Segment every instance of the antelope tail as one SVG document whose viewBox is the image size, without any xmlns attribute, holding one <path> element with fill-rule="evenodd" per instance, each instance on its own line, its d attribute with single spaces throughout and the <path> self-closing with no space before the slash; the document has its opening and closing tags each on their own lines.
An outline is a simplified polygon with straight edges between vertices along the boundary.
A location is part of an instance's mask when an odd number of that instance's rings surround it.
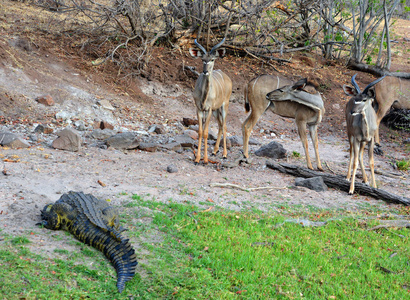
<svg viewBox="0 0 410 300">
<path fill-rule="evenodd" d="M 244 105 L 246 113 L 248 113 L 250 110 L 250 106 L 248 98 L 248 86 L 246 85 L 244 89 Z"/>
</svg>

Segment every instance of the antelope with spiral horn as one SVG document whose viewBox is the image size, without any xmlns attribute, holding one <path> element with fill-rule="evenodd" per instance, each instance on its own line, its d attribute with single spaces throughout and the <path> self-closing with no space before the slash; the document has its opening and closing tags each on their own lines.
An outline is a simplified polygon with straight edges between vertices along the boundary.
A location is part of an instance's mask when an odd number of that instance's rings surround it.
<svg viewBox="0 0 410 300">
<path fill-rule="evenodd" d="M 225 38 L 221 42 L 216 45 L 208 52 L 195 39 L 195 43 L 200 50 L 192 48 L 189 49 L 190 55 L 196 58 L 201 57 L 203 64 L 203 70 L 196 82 L 193 94 L 197 110 L 197 114 L 199 126 L 198 137 L 198 149 L 196 154 L 195 163 L 199 163 L 201 158 L 201 150 L 202 136 L 204 139 L 204 155 L 203 160 L 205 164 L 208 163 L 208 146 L 207 142 L 209 126 L 211 115 L 214 115 L 218 122 L 219 127 L 217 139 L 214 149 L 213 154 L 218 152 L 221 136 L 223 133 L 223 156 L 225 159 L 227 155 L 226 138 L 226 119 L 229 105 L 229 101 L 232 91 L 232 81 L 225 73 L 220 70 L 213 70 L 215 61 L 218 57 L 222 57 L 225 53 L 225 49 L 219 47 L 225 42 Z"/>
<path fill-rule="evenodd" d="M 370 88 L 381 81 L 384 77 L 379 78 L 368 85 L 365 88 L 362 93 L 355 79 L 357 74 L 355 74 L 351 80 L 353 87 L 346 85 L 343 86 L 344 92 L 352 97 L 346 105 L 345 112 L 347 128 L 347 133 L 350 146 L 350 161 L 347 176 L 347 180 L 351 180 L 349 194 L 353 194 L 356 173 L 359 161 L 362 170 L 363 182 L 368 183 L 363 162 L 363 154 L 364 148 L 368 143 L 368 150 L 369 162 L 371 173 L 371 186 L 376 187 L 374 171 L 374 155 L 373 153 L 375 141 L 375 134 L 378 128 L 377 118 L 376 113 L 372 105 L 375 98 L 374 90 Z"/>
</svg>

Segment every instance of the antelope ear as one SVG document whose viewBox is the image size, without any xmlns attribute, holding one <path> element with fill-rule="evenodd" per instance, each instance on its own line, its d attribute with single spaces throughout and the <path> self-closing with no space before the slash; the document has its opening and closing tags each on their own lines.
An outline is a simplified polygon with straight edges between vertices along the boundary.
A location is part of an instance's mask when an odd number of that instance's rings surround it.
<svg viewBox="0 0 410 300">
<path fill-rule="evenodd" d="M 200 50 L 192 48 L 189 48 L 189 52 L 191 56 L 196 57 L 194 58 L 200 57 L 202 56 L 202 52 Z"/>
<path fill-rule="evenodd" d="M 305 78 L 303 79 L 302 79 L 295 83 L 292 87 L 293 90 L 297 89 L 298 90 L 302 90 L 305 86 L 307 82 L 307 79 Z"/>
<path fill-rule="evenodd" d="M 372 98 L 376 97 L 375 96 L 375 92 L 374 88 L 370 88 L 367 92 L 367 95 Z"/>
<path fill-rule="evenodd" d="M 356 89 L 348 85 L 343 85 L 343 89 L 346 95 L 352 96 L 356 96 L 357 94 L 357 93 Z"/>
<path fill-rule="evenodd" d="M 225 48 L 219 48 L 221 49 L 217 49 L 215 53 L 217 57 L 221 57 L 221 58 L 225 56 L 226 50 Z"/>
</svg>

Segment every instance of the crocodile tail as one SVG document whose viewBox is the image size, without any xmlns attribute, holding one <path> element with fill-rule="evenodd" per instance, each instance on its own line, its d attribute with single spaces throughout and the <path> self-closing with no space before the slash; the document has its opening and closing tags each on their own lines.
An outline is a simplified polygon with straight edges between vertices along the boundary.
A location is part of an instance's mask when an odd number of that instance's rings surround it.
<svg viewBox="0 0 410 300">
<path fill-rule="evenodd" d="M 111 234 L 96 226 L 86 218 L 80 218 L 69 226 L 69 231 L 77 238 L 81 241 L 103 252 L 106 257 L 110 260 L 117 272 L 117 287 L 120 294 L 125 287 L 125 283 L 130 280 L 135 274 L 135 270 L 138 263 L 135 252 L 128 239 L 123 240 L 120 242 L 113 238 Z"/>
<path fill-rule="evenodd" d="M 138 263 L 136 257 L 135 252 L 128 241 L 126 240 L 122 242 L 122 243 L 115 247 L 116 250 L 112 261 L 117 272 L 117 287 L 120 294 L 123 290 L 126 282 L 132 279 L 135 274 L 135 270 Z"/>
</svg>

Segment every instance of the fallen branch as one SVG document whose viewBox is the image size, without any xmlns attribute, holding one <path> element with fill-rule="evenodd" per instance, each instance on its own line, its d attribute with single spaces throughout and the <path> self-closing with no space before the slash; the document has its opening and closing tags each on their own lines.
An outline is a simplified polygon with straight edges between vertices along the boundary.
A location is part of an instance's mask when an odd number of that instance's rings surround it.
<svg viewBox="0 0 410 300">
<path fill-rule="evenodd" d="M 240 190 L 249 192 L 251 191 L 267 189 L 269 190 L 278 189 L 287 189 L 287 187 L 274 187 L 270 186 L 266 187 L 245 188 L 235 184 L 225 183 L 212 183 L 211 182 L 210 187 L 228 187 L 240 189 Z"/>
<path fill-rule="evenodd" d="M 332 175 L 327 173 L 315 171 L 306 168 L 293 165 L 285 163 L 276 163 L 272 161 L 267 161 L 266 166 L 272 169 L 277 170 L 283 173 L 289 174 L 294 176 L 308 178 L 314 177 L 321 176 L 326 184 L 330 187 L 337 188 L 343 191 L 349 192 L 350 187 L 350 182 L 346 180 L 345 176 L 339 175 Z M 364 195 L 368 195 L 377 199 L 381 199 L 387 202 L 406 205 L 406 206 L 410 205 L 410 199 L 405 197 L 399 196 L 388 192 L 381 189 L 371 187 L 365 183 L 355 182 L 355 192 Z"/>
<path fill-rule="evenodd" d="M 401 78 L 410 79 L 410 73 L 402 72 L 390 72 L 387 70 L 376 66 L 372 66 L 362 63 L 355 62 L 354 60 L 349 60 L 347 67 L 351 69 L 356 70 L 363 72 L 369 73 L 376 76 L 380 77 L 385 75 L 397 77 Z"/>
</svg>

